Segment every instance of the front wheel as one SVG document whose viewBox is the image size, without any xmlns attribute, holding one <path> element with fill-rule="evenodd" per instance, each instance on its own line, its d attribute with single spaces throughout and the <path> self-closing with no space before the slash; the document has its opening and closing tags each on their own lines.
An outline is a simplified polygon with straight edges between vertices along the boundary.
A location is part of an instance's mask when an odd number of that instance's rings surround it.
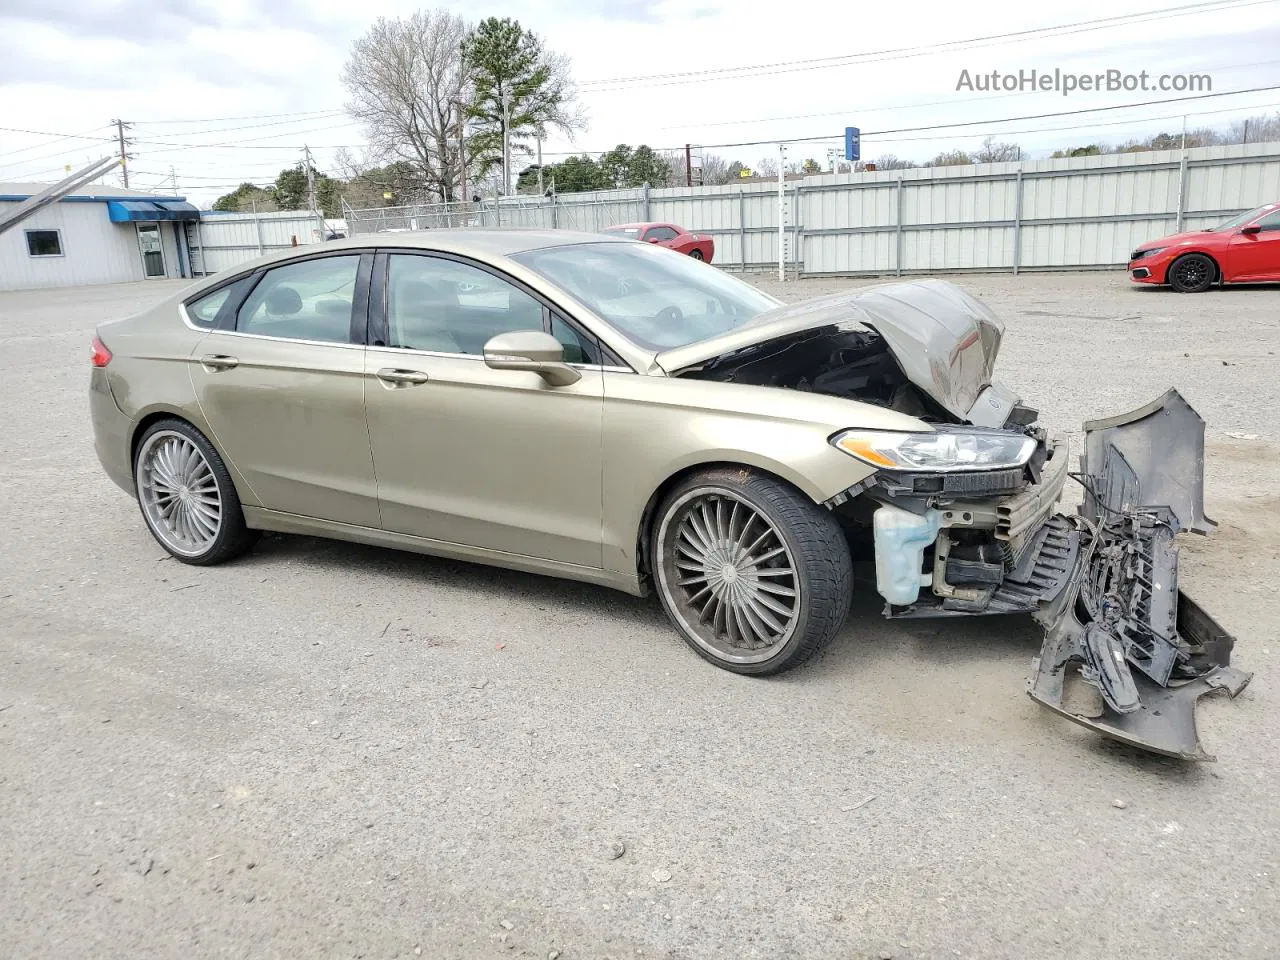
<svg viewBox="0 0 1280 960">
<path fill-rule="evenodd" d="M 199 431 L 185 421 L 170 418 L 150 426 L 139 441 L 134 472 L 138 501 L 146 524 L 158 543 L 179 561 L 195 565 L 213 565 L 245 552 L 257 538 L 257 532 L 247 529 L 238 496 L 226 467 L 210 442 Z"/>
<path fill-rule="evenodd" d="M 1169 266 L 1167 278 L 1171 288 L 1178 292 L 1193 293 L 1206 291 L 1215 279 L 1216 271 L 1214 262 L 1205 254 L 1194 253 L 1181 256 Z"/>
<path fill-rule="evenodd" d="M 694 259 L 698 261 L 704 261 L 705 259 L 700 249 L 695 249 L 691 251 L 689 255 Z"/>
<path fill-rule="evenodd" d="M 847 541 L 834 517 L 790 486 L 773 477 L 745 468 L 720 468 L 699 473 L 676 486 L 660 508 L 653 527 L 652 550 L 655 584 L 665 611 L 690 646 L 708 661 L 732 672 L 756 675 L 774 674 L 804 662 L 828 644 L 844 624 L 851 601 L 852 567 Z"/>
</svg>

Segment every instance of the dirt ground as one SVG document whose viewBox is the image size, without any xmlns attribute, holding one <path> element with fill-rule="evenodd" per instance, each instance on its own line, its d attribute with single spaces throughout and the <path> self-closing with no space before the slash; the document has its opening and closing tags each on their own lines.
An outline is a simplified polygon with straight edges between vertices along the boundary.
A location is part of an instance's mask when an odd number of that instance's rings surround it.
<svg viewBox="0 0 1280 960">
<path fill-rule="evenodd" d="M 1184 544 L 1183 586 L 1238 636 L 1236 662 L 1256 675 L 1236 701 L 1206 699 L 1199 709 L 1201 735 L 1219 762 L 1194 765 L 1148 756 L 1098 738 L 1038 709 L 1023 692 L 1038 633 L 1027 617 L 886 624 L 869 584 L 832 652 L 802 670 L 765 682 L 730 675 L 701 662 L 667 627 L 658 604 L 582 585 L 311 538 L 269 537 L 243 562 L 202 570 L 172 562 L 146 533 L 135 505 L 103 476 L 93 452 L 86 403 L 88 339 L 95 322 L 136 310 L 175 289 L 162 283 L 0 295 L 0 919 L 0 956 L 126 958 L 785 958 L 1271 958 L 1280 939 L 1280 698 L 1277 693 L 1280 551 L 1280 289 L 1232 289 L 1193 296 L 1130 287 L 1120 273 L 956 277 L 1007 322 L 1000 372 L 1059 431 L 1077 430 L 1082 419 L 1129 410 L 1175 384 L 1208 421 L 1207 508 L 1219 531 Z M 790 300 L 850 287 L 851 281 L 757 281 Z"/>
</svg>

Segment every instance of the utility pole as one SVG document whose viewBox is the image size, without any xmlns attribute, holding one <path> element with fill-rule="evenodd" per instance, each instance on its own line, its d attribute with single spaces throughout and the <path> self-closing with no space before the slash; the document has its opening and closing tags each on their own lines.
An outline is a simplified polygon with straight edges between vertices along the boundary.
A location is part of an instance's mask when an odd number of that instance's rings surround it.
<svg viewBox="0 0 1280 960">
<path fill-rule="evenodd" d="M 317 201 L 314 174 L 314 166 L 312 154 L 308 146 L 304 144 L 304 157 L 307 181 L 309 210 L 313 212 L 317 211 Z"/>
<path fill-rule="evenodd" d="M 544 195 L 542 161 L 542 135 L 540 131 L 537 140 L 537 165 L 538 193 L 541 198 Z"/>
<path fill-rule="evenodd" d="M 503 139 L 502 143 L 503 155 L 502 159 L 503 181 L 502 193 L 506 196 L 510 191 L 510 139 L 509 132 L 510 118 L 509 114 L 510 100 L 510 93 L 505 91 L 502 95 L 503 117 Z"/>
<path fill-rule="evenodd" d="M 171 163 L 170 168 L 170 176 L 171 186 L 174 193 L 176 195 L 178 191 L 178 186 L 176 176 L 176 172 L 174 167 Z"/>
<path fill-rule="evenodd" d="M 127 145 L 130 141 L 126 140 L 125 129 L 131 129 L 133 125 L 120 119 L 113 119 L 112 123 L 117 129 L 122 180 L 124 188 L 129 188 L 129 180 L 127 162 L 130 156 L 127 152 Z"/>
<path fill-rule="evenodd" d="M 692 186 L 692 181 L 691 150 L 691 145 L 687 143 L 685 147 L 686 184 L 686 186 Z"/>
</svg>

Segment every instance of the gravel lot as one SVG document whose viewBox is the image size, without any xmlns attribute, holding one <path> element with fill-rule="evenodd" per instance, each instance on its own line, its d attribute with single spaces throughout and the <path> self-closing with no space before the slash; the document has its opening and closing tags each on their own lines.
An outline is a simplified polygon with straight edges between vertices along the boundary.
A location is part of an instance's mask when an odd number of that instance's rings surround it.
<svg viewBox="0 0 1280 960">
<path fill-rule="evenodd" d="M 1175 383 L 1209 422 L 1208 507 L 1221 529 L 1184 547 L 1184 586 L 1239 636 L 1236 661 L 1257 674 L 1238 701 L 1205 700 L 1200 732 L 1219 763 L 1187 766 L 1108 743 L 1035 707 L 1023 692 L 1038 633 L 1028 618 L 885 624 L 865 583 L 846 633 L 819 663 L 772 681 L 736 677 L 701 662 L 666 625 L 658 603 L 584 586 L 365 547 L 271 536 L 246 560 L 208 571 L 170 561 L 145 531 L 135 505 L 103 476 L 92 451 L 86 399 L 88 336 L 97 320 L 128 314 L 174 289 L 165 283 L 0 295 L 0 480 L 0 954 L 6 957 L 560 958 L 1274 957 L 1280 937 L 1280 704 L 1276 683 L 1280 522 L 1280 289 L 1232 289 L 1193 297 L 1129 287 L 1121 273 L 959 277 L 1007 320 L 1002 375 L 1064 431 L 1088 417 L 1128 410 Z M 788 299 L 848 287 L 849 281 L 761 282 Z"/>
</svg>

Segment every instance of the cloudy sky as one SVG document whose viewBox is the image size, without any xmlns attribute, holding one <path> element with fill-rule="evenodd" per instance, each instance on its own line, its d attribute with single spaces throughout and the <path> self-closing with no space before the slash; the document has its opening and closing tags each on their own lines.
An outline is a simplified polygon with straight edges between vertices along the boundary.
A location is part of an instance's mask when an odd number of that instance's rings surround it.
<svg viewBox="0 0 1280 960">
<path fill-rule="evenodd" d="M 789 159 L 824 158 L 847 124 L 862 128 L 865 159 L 888 153 L 923 161 L 943 148 L 974 148 L 989 133 L 1041 155 L 1062 146 L 1179 130 L 1185 112 L 1190 126 L 1221 126 L 1247 115 L 1280 110 L 1280 90 L 1071 116 L 1015 119 L 1175 97 L 1176 93 L 957 92 L 959 75 L 1019 71 L 1210 73 L 1214 93 L 1280 86 L 1280 0 L 1142 0 L 1135 6 L 1092 0 L 1041 4 L 998 2 L 961 4 L 931 0 L 873 4 L 820 0 L 788 5 L 772 0 L 474 0 L 442 5 L 466 17 L 511 16 L 543 36 L 548 46 L 570 56 L 590 126 L 574 140 L 546 143 L 548 161 L 567 151 L 599 152 L 621 142 L 674 148 L 689 143 L 750 165 L 777 152 L 768 142 L 780 138 L 827 138 L 789 147 Z M 404 16 L 421 5 L 407 0 L 3 0 L 0 4 L 0 181 L 56 180 L 66 164 L 80 164 L 112 150 L 110 119 L 133 121 L 132 186 L 150 187 L 176 180 L 181 193 L 205 205 L 243 179 L 267 183 L 309 143 L 325 169 L 341 145 L 360 155 L 363 135 L 342 113 L 345 97 L 338 76 L 351 44 L 376 16 Z M 1085 22 L 1132 12 L 1137 15 L 1100 26 Z M 1009 37 L 1020 32 L 1073 24 L 1069 29 Z M 1000 35 L 1004 38 L 959 46 L 956 41 Z M 972 126 L 925 130 L 919 128 L 974 122 Z"/>
</svg>

